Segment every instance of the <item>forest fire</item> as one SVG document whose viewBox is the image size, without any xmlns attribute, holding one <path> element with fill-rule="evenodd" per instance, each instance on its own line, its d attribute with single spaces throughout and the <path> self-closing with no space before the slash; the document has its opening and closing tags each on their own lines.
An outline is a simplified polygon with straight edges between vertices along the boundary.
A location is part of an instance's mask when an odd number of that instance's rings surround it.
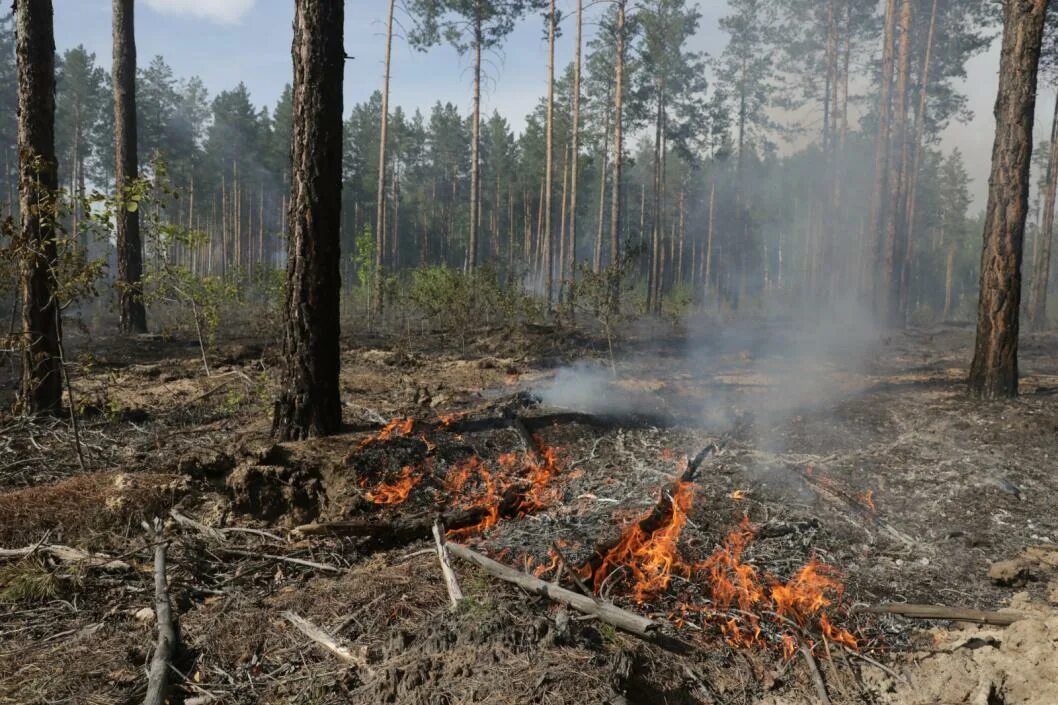
<svg viewBox="0 0 1058 705">
<path fill-rule="evenodd" d="M 363 448 L 375 443 L 385 441 L 395 437 L 401 437 L 410 435 L 414 429 L 415 421 L 414 417 L 400 418 L 393 419 L 384 426 L 376 435 L 369 437 L 360 442 L 359 448 Z"/>
<path fill-rule="evenodd" d="M 366 497 L 375 504 L 384 505 L 396 505 L 401 504 L 407 500 L 412 490 L 422 480 L 422 474 L 416 474 L 414 467 L 404 466 L 401 472 L 400 478 L 392 483 L 385 483 L 378 486 L 373 490 L 367 493 Z"/>
</svg>

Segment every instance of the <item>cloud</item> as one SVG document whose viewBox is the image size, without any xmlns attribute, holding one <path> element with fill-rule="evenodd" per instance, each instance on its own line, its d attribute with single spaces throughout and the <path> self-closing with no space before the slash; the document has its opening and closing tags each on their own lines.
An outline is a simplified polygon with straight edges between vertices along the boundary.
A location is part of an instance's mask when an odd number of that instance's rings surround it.
<svg viewBox="0 0 1058 705">
<path fill-rule="evenodd" d="M 226 24 L 237 23 L 251 10 L 256 0 L 146 0 L 146 4 L 158 12 L 177 15 L 188 15 Z"/>
</svg>

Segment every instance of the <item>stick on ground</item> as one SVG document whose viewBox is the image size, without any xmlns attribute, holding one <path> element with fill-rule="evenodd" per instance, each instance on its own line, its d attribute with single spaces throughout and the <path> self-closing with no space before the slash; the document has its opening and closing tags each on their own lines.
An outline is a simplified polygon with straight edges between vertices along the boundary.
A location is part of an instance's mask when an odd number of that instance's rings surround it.
<svg viewBox="0 0 1058 705">
<path fill-rule="evenodd" d="M 155 517 L 153 528 L 143 522 L 154 545 L 155 612 L 158 634 L 157 644 L 152 657 L 149 669 L 147 693 L 144 700 L 144 705 L 165 705 L 168 682 L 168 672 L 177 647 L 178 636 L 172 617 L 166 574 L 166 546 L 162 534 L 162 521 Z"/>
<path fill-rule="evenodd" d="M 342 645 L 332 636 L 316 625 L 291 611 L 284 611 L 281 615 L 304 635 L 340 659 L 369 673 L 371 669 L 365 655 L 356 653 L 352 650 Z"/>
<path fill-rule="evenodd" d="M 913 619 L 945 620 L 967 622 L 996 626 L 1008 626 L 1027 617 L 1023 614 L 1015 612 L 993 612 L 949 607 L 937 605 L 917 604 L 890 603 L 873 606 L 857 606 L 854 611 L 873 614 L 889 614 L 902 616 Z"/>
<path fill-rule="evenodd" d="M 442 572 L 451 603 L 453 607 L 457 606 L 463 597 L 456 575 L 450 564 L 447 553 L 443 527 L 441 526 L 440 522 L 435 522 L 432 529 L 438 556 Z"/>
<path fill-rule="evenodd" d="M 659 630 L 661 625 L 655 621 L 620 608 L 608 602 L 597 602 L 592 598 L 560 587 L 497 562 L 460 544 L 448 543 L 447 548 L 449 552 L 469 562 L 476 564 L 487 573 L 502 580 L 515 584 L 532 593 L 545 596 L 552 600 L 566 604 L 581 612 L 595 617 L 602 621 L 628 632 L 643 637 L 651 637 Z"/>
<path fill-rule="evenodd" d="M 827 690 L 817 663 L 809 647 L 802 645 L 800 651 L 806 663 L 815 688 L 820 701 L 822 705 L 832 705 Z"/>
</svg>

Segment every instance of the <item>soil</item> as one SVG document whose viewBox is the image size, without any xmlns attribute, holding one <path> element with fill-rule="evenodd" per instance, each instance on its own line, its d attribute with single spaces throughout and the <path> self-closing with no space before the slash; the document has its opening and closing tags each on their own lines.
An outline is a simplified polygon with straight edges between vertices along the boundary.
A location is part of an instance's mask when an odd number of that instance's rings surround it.
<svg viewBox="0 0 1058 705">
<path fill-rule="evenodd" d="M 366 334 L 343 341 L 344 431 L 335 437 L 277 445 L 268 436 L 279 349 L 272 340 L 230 338 L 213 350 L 207 377 L 195 342 L 163 337 L 69 341 L 69 355 L 79 361 L 72 391 L 80 423 L 0 417 L 0 547 L 64 545 L 126 562 L 128 569 L 59 560 L 39 547 L 27 556 L 0 558 L 0 703 L 130 703 L 142 700 L 154 638 L 152 553 L 141 521 L 166 516 L 170 591 L 183 642 L 172 672 L 171 702 L 228 703 L 819 703 L 810 660 L 834 703 L 984 705 L 1058 702 L 1058 513 L 1058 336 L 1025 336 L 1020 399 L 982 404 L 964 393 L 973 330 L 951 324 L 878 338 L 845 326 L 796 326 L 783 320 L 738 325 L 710 318 L 676 330 L 656 322 L 627 331 L 613 379 L 602 339 L 588 332 L 539 326 L 483 331 L 464 347 L 440 333 Z M 699 576 L 676 576 L 664 592 L 639 601 L 619 574 L 602 591 L 618 605 L 670 623 L 684 649 L 624 634 L 452 559 L 466 599 L 450 608 L 432 540 L 397 532 L 367 537 L 314 536 L 294 530 L 305 523 L 361 520 L 394 527 L 454 512 L 451 473 L 472 458 L 496 464 L 503 454 L 527 452 L 512 415 L 560 459 L 545 500 L 526 510 L 526 485 L 512 484 L 496 525 L 451 536 L 484 554 L 576 589 L 567 575 L 546 572 L 558 541 L 565 560 L 582 566 L 664 498 L 689 457 L 713 443 L 722 449 L 699 469 L 678 550 L 689 562 L 707 558 L 745 517 L 756 533 L 741 559 L 761 573 L 786 581 L 813 557 L 841 574 L 831 619 L 857 636 L 856 649 L 841 649 L 807 626 L 802 640 L 814 658 L 787 657 L 778 646 L 780 625 L 765 621 L 760 644 L 739 647 L 716 620 L 688 613 L 681 605 L 707 603 Z M 1025 618 L 1006 628 L 923 622 L 857 612 L 856 607 L 896 601 L 1018 612 Z M 349 665 L 311 642 L 281 616 L 288 609 L 313 622 L 363 658 L 365 665 Z M 416 469 L 415 484 L 401 504 L 377 504 L 371 492 L 400 479 L 405 468 Z M 410 432 L 381 433 L 390 420 L 414 418 Z"/>
</svg>

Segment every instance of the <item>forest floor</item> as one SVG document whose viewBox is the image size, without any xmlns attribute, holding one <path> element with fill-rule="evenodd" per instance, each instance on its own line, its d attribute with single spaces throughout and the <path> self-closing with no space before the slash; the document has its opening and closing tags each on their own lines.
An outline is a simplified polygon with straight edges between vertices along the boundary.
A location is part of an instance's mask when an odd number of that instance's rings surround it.
<svg viewBox="0 0 1058 705">
<path fill-rule="evenodd" d="M 142 700 L 155 635 L 152 548 L 141 521 L 165 518 L 170 590 L 183 644 L 171 671 L 172 703 L 648 703 L 783 704 L 834 703 L 1007 705 L 1058 700 L 1058 336 L 1027 336 L 1022 347 L 1022 397 L 986 404 L 968 399 L 963 384 L 972 351 L 972 328 L 950 325 L 877 337 L 848 322 L 803 326 L 781 321 L 735 324 L 702 318 L 677 331 L 662 323 L 631 326 L 612 371 L 602 342 L 590 334 L 541 326 L 484 330 L 463 346 L 443 334 L 363 335 L 343 340 L 344 432 L 326 439 L 276 445 L 268 437 L 279 350 L 271 340 L 227 338 L 209 357 L 209 377 L 193 340 L 158 337 L 70 341 L 83 464 L 69 423 L 0 417 L 0 548 L 32 550 L 0 559 L 0 703 L 130 703 Z M 466 599 L 451 608 L 432 540 L 419 529 L 439 513 L 456 523 L 448 539 L 576 591 L 571 565 L 609 601 L 667 624 L 678 645 L 629 635 L 449 557 Z M 904 602 L 1020 612 L 1009 628 L 920 621 L 865 612 L 859 607 Z M 824 578 L 825 602 L 777 617 L 779 588 L 802 587 L 805 567 Z M 652 510 L 660 508 L 666 534 L 622 558 L 614 552 Z M 312 642 L 282 616 L 290 610 L 345 644 L 354 663 L 345 662 Z M 686 461 L 715 443 L 689 485 L 677 482 Z M 316 531 L 323 523 L 344 521 L 362 527 L 358 537 Z M 58 544 L 81 550 L 72 558 L 50 549 Z"/>
</svg>

